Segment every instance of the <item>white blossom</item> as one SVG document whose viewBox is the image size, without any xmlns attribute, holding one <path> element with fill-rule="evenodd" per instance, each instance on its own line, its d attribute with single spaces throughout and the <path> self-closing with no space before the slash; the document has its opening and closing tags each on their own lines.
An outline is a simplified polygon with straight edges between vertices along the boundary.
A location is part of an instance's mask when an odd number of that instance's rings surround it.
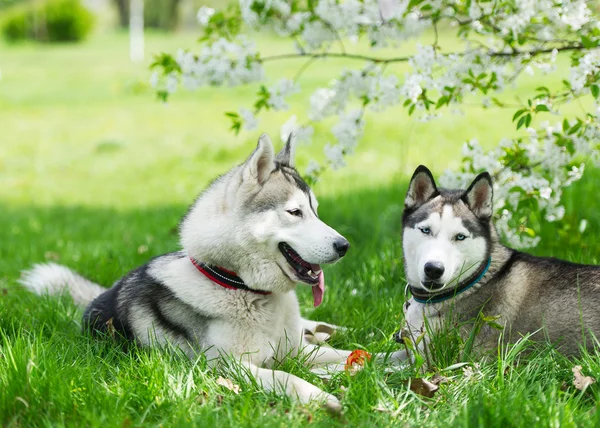
<svg viewBox="0 0 600 428">
<path fill-rule="evenodd" d="M 214 15 L 215 11 L 212 7 L 202 6 L 198 11 L 197 15 L 196 16 L 197 20 L 201 26 L 207 26 L 212 16 Z"/>
<path fill-rule="evenodd" d="M 243 125 L 244 129 L 248 130 L 252 130 L 257 128 L 258 124 L 258 120 L 253 113 L 249 110 L 244 108 L 240 108 L 239 110 L 239 114 L 242 120 Z"/>
<path fill-rule="evenodd" d="M 341 115 L 338 123 L 333 126 L 331 130 L 340 145 L 343 149 L 345 153 L 352 153 L 364 131 L 364 122 L 361 110 L 353 110 L 348 113 Z"/>
<path fill-rule="evenodd" d="M 307 167 L 304 173 L 308 176 L 313 176 L 321 170 L 321 166 L 318 162 L 313 159 L 310 159 Z"/>
<path fill-rule="evenodd" d="M 275 86 L 269 88 L 269 93 L 270 95 L 268 101 L 269 106 L 275 110 L 275 111 L 288 110 L 289 106 L 284 98 L 300 91 L 299 85 L 291 80 L 285 78 L 280 80 Z"/>
<path fill-rule="evenodd" d="M 302 142 L 307 142 L 311 139 L 314 132 L 313 127 L 305 125 L 306 126 L 300 126 L 297 122 L 296 115 L 293 115 L 281 126 L 280 135 L 281 140 L 285 142 L 292 133 L 300 144 Z"/>
<path fill-rule="evenodd" d="M 340 145 L 336 145 L 326 144 L 325 149 L 324 147 L 324 152 L 332 168 L 333 169 L 337 169 L 341 168 L 345 166 L 343 147 Z"/>
</svg>

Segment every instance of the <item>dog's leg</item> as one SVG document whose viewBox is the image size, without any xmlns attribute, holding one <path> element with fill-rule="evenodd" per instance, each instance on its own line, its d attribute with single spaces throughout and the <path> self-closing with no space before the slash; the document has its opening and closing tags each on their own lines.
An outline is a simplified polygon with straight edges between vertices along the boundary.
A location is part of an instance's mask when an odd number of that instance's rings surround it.
<svg viewBox="0 0 600 428">
<path fill-rule="evenodd" d="M 242 363 L 263 388 L 268 391 L 283 391 L 287 396 L 300 402 L 300 403 L 307 404 L 311 402 L 317 402 L 323 404 L 328 409 L 337 413 L 341 412 L 342 408 L 341 404 L 336 397 L 322 390 L 316 386 L 294 375 L 281 371 L 262 368 L 248 362 Z"/>
<path fill-rule="evenodd" d="M 315 365 L 325 365 L 334 372 L 343 370 L 348 357 L 352 351 L 334 349 L 327 347 L 321 347 L 310 344 L 305 346 L 303 352 L 304 352 L 310 355 L 309 362 Z M 373 355 L 376 359 L 394 363 L 395 362 L 407 362 L 410 358 L 405 350 L 400 350 L 393 353 L 378 353 Z"/>
<path fill-rule="evenodd" d="M 308 362 L 312 364 L 319 365 L 334 363 L 335 364 L 345 363 L 352 351 L 340 350 L 324 346 L 319 346 L 311 344 L 306 344 L 303 349 L 302 352 L 308 355 Z"/>
<path fill-rule="evenodd" d="M 390 362 L 406 362 L 410 360 L 410 358 L 406 350 L 400 350 L 390 354 L 388 353 L 379 353 L 375 354 L 375 355 L 378 360 L 382 360 Z"/>
</svg>

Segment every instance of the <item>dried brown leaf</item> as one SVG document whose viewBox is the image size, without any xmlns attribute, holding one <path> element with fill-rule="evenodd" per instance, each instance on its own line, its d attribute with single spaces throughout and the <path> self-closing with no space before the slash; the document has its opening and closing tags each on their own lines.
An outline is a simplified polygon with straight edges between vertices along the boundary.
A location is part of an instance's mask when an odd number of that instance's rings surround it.
<svg viewBox="0 0 600 428">
<path fill-rule="evenodd" d="M 202 405 L 206 404 L 208 402 L 209 394 L 205 391 L 201 391 L 196 398 L 196 400 L 195 400 L 197 404 Z"/>
<path fill-rule="evenodd" d="M 48 251 L 44 253 L 45 259 L 50 260 L 59 261 L 60 259 L 60 254 L 59 254 L 56 252 L 52 251 Z"/>
<path fill-rule="evenodd" d="M 438 373 L 436 373 L 430 380 L 431 383 L 435 385 L 439 385 L 450 381 L 451 380 L 444 376 L 443 376 Z"/>
<path fill-rule="evenodd" d="M 239 394 L 240 389 L 239 385 L 235 384 L 229 379 L 224 378 L 220 376 L 217 380 L 216 383 L 232 391 L 236 394 Z"/>
<path fill-rule="evenodd" d="M 596 379 L 589 376 L 584 376 L 581 372 L 582 366 L 578 365 L 572 368 L 574 376 L 573 383 L 576 388 L 581 391 L 585 390 L 587 387 L 596 382 Z"/>
<path fill-rule="evenodd" d="M 439 386 L 430 382 L 425 379 L 421 378 L 411 378 L 410 383 L 410 389 L 416 394 L 430 398 L 432 398 L 437 390 L 439 389 Z"/>
</svg>

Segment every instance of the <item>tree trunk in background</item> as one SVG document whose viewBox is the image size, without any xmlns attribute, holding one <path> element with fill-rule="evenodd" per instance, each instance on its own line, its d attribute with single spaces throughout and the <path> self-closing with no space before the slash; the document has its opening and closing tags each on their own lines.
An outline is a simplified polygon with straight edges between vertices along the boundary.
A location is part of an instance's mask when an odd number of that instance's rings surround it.
<svg viewBox="0 0 600 428">
<path fill-rule="evenodd" d="M 122 28 L 128 28 L 130 19 L 129 14 L 129 0 L 113 0 L 113 2 L 117 8 L 118 13 L 119 17 L 119 26 Z"/>
<path fill-rule="evenodd" d="M 172 31 L 176 29 L 179 23 L 179 12 L 180 0 L 144 0 L 144 24 L 146 28 L 155 28 L 168 31 Z M 128 29 L 130 17 L 129 10 L 130 4 L 130 0 L 112 0 L 117 9 L 119 17 L 119 27 Z"/>
</svg>

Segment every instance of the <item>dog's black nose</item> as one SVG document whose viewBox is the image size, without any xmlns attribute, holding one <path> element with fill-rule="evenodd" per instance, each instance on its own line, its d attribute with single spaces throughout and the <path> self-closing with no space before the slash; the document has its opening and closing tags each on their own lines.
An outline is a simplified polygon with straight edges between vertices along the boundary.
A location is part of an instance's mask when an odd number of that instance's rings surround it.
<svg viewBox="0 0 600 428">
<path fill-rule="evenodd" d="M 444 273 L 445 270 L 443 265 L 439 262 L 427 262 L 424 267 L 424 271 L 427 277 L 432 280 L 436 280 L 440 278 L 441 278 Z"/>
<path fill-rule="evenodd" d="M 338 253 L 339 257 L 343 257 L 347 252 L 350 246 L 350 244 L 347 240 L 343 238 L 339 238 L 334 241 L 333 245 L 336 252 Z"/>
</svg>

